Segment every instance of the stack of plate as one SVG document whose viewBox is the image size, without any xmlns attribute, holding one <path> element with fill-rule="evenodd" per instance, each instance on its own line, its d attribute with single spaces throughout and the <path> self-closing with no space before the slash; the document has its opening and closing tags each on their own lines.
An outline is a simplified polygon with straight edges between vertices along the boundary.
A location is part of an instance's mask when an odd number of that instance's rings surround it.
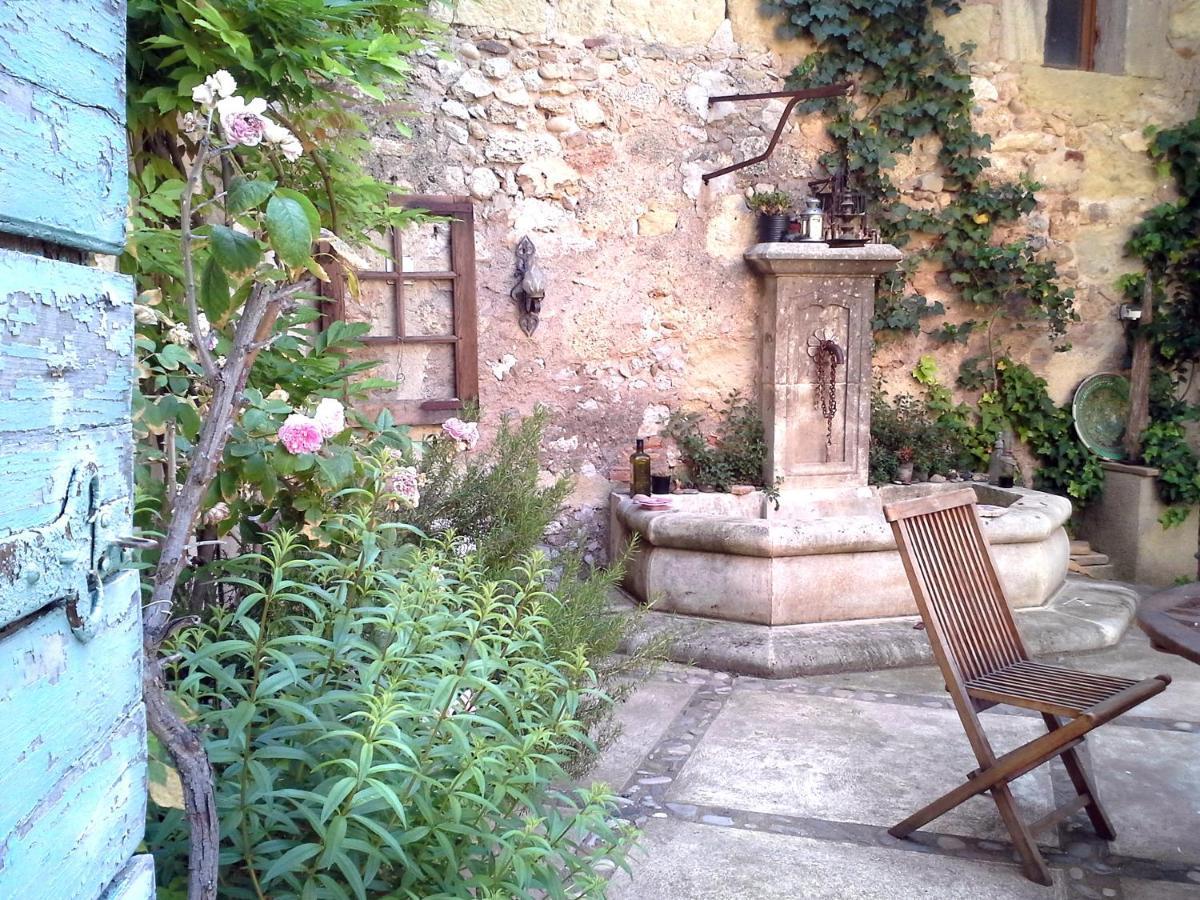
<svg viewBox="0 0 1200 900">
<path fill-rule="evenodd" d="M 637 494 L 632 497 L 633 501 L 639 505 L 642 509 L 651 510 L 663 510 L 670 509 L 672 505 L 671 498 L 667 495 L 653 495 Z"/>
</svg>

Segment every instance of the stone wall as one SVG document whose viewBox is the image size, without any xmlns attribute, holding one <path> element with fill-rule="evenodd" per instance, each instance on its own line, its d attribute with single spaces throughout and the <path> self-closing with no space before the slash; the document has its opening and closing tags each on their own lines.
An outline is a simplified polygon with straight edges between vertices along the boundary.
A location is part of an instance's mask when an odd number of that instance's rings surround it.
<svg viewBox="0 0 1200 900">
<path fill-rule="evenodd" d="M 621 476 L 633 436 L 657 434 L 671 408 L 710 409 L 732 390 L 756 394 L 758 285 L 741 257 L 755 236 L 743 192 L 756 185 L 773 185 L 800 194 L 828 143 L 819 120 L 794 118 L 770 161 L 703 185 L 700 174 L 761 152 L 782 111 L 783 101 L 711 106 L 710 95 L 780 89 L 789 70 L 809 49 L 802 41 L 780 40 L 753 0 L 464 0 L 444 15 L 451 24 L 447 52 L 421 56 L 414 79 L 412 139 L 393 132 L 382 121 L 375 135 L 377 174 L 413 192 L 469 194 L 476 202 L 482 412 L 485 422 L 544 403 L 557 411 L 545 450 L 548 472 L 576 477 L 573 514 L 577 522 L 598 533 L 611 476 Z M 1112 280 L 1127 267 L 1119 253 L 1130 222 L 1166 192 L 1144 156 L 1144 124 L 1176 122 L 1195 111 L 1197 80 L 1191 54 L 1200 43 L 1200 2 L 1174 0 L 1154 45 L 1158 74 L 1105 75 L 1044 69 L 1032 59 L 1039 0 L 972 4 L 938 25 L 950 39 L 978 44 L 974 71 L 980 125 L 996 136 L 995 168 L 1008 176 L 1027 171 L 1047 187 L 1030 223 L 1078 293 L 1085 322 L 1074 331 L 1075 351 L 1055 355 L 1045 340 L 1022 338 L 1018 351 L 1048 377 L 1059 400 L 1086 374 L 1120 365 L 1123 349 Z M 526 234 L 535 242 L 548 281 L 541 326 L 530 339 L 520 331 L 510 294 L 515 243 Z M 875 359 L 890 384 L 911 390 L 907 373 L 924 348 L 917 339 L 881 347 Z M 946 201 L 939 180 L 917 156 L 897 178 L 930 205 Z M 921 285 L 935 298 L 945 294 L 938 280 Z M 948 376 L 958 369 L 954 354 L 944 354 Z M 970 317 L 951 305 L 951 318 Z"/>
</svg>

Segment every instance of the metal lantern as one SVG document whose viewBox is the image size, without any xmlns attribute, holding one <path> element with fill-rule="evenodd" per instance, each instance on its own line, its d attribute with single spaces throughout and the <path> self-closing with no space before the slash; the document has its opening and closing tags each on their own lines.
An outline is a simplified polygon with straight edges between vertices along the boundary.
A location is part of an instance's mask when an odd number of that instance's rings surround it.
<svg viewBox="0 0 1200 900">
<path fill-rule="evenodd" d="M 869 227 L 867 215 L 867 199 L 865 193 L 852 188 L 844 159 L 842 165 L 827 178 L 811 181 L 809 185 L 812 195 L 819 201 L 825 216 L 824 239 L 834 245 L 861 245 L 878 239 L 876 233 Z"/>
<path fill-rule="evenodd" d="M 819 242 L 824 240 L 824 215 L 820 198 L 811 196 L 805 199 L 805 206 L 799 217 L 801 226 L 800 233 L 800 240 L 807 241 Z"/>
</svg>

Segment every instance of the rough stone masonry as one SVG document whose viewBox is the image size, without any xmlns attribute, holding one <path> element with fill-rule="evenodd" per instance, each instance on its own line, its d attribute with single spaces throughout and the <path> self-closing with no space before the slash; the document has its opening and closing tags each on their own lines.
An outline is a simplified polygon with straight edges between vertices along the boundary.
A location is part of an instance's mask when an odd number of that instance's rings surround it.
<svg viewBox="0 0 1200 900">
<path fill-rule="evenodd" d="M 547 477 L 568 473 L 577 481 L 561 536 L 585 529 L 589 552 L 598 556 L 607 494 L 621 476 L 633 437 L 657 435 L 673 408 L 710 410 L 732 391 L 757 395 L 759 287 L 741 255 L 754 241 L 753 218 L 743 202 L 746 189 L 767 184 L 801 195 L 829 143 L 820 120 L 794 117 L 770 161 L 703 185 L 701 174 L 761 152 L 782 111 L 783 101 L 708 105 L 710 95 L 777 90 L 811 45 L 780 36 L 751 0 L 465 0 L 443 14 L 449 24 L 448 48 L 422 53 L 413 81 L 412 139 L 393 130 L 394 106 L 380 115 L 374 137 L 376 175 L 418 193 L 470 195 L 476 203 L 481 403 L 484 422 L 547 403 L 556 411 L 545 449 Z M 1130 267 L 1120 250 L 1140 212 L 1170 195 L 1144 155 L 1146 123 L 1173 124 L 1195 113 L 1200 1 L 1172 0 L 1129 20 L 1123 76 L 1041 67 L 1038 22 L 1044 22 L 1044 0 L 973 3 L 937 24 L 951 43 L 974 42 L 972 69 L 979 127 L 994 136 L 993 166 L 1007 178 L 1026 173 L 1043 184 L 1041 202 L 1026 224 L 1077 292 L 1084 324 L 1074 329 L 1074 351 L 1056 355 L 1046 339 L 1023 336 L 1013 349 L 1048 378 L 1057 400 L 1065 399 L 1084 375 L 1121 365 L 1125 340 L 1115 317 L 1115 278 Z M 520 331 L 511 297 L 514 246 L 526 234 L 534 241 L 548 280 L 541 325 L 530 339 Z M 894 178 L 921 206 L 936 207 L 948 199 L 926 146 L 902 163 Z M 912 391 L 908 373 L 925 346 L 922 338 L 879 346 L 874 362 L 889 385 Z M 931 273 L 917 279 L 931 299 L 950 299 L 945 284 Z M 950 381 L 967 349 L 937 351 Z M 950 319 L 971 317 L 948 301 Z"/>
</svg>

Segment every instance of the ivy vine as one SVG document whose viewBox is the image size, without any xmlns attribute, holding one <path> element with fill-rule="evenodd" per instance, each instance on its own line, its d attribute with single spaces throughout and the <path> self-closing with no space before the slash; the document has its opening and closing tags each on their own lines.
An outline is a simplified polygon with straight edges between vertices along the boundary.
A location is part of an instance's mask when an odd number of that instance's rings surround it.
<svg viewBox="0 0 1200 900">
<path fill-rule="evenodd" d="M 1200 114 L 1173 129 L 1150 130 L 1151 140 L 1148 152 L 1164 175 L 1172 175 L 1179 198 L 1153 207 L 1135 228 L 1125 250 L 1143 264 L 1144 272 L 1123 276 L 1118 283 L 1131 303 L 1141 302 L 1147 277 L 1151 280 L 1154 309 L 1153 321 L 1146 327 L 1154 357 L 1154 379 L 1151 392 L 1151 423 L 1142 435 L 1143 462 L 1159 468 L 1158 488 L 1160 497 L 1169 507 L 1160 521 L 1165 526 L 1180 524 L 1200 501 L 1200 458 L 1188 442 L 1186 424 L 1200 420 L 1200 407 L 1185 401 L 1200 357 Z"/>
<path fill-rule="evenodd" d="M 972 45 L 953 51 L 928 23 L 932 8 L 956 14 L 961 4 L 953 0 L 766 0 L 765 8 L 783 13 L 793 34 L 810 36 L 820 45 L 793 73 L 793 82 L 809 87 L 853 79 L 858 86 L 857 97 L 811 101 L 806 110 L 825 112 L 837 150 L 821 161 L 829 169 L 842 163 L 873 200 L 875 218 L 886 240 L 901 247 L 920 237 L 922 246 L 893 277 L 881 279 L 873 326 L 878 333 L 918 333 L 923 318 L 944 313 L 944 307 L 912 288 L 911 277 L 924 261 L 950 273 L 949 280 L 962 302 L 981 311 L 985 320 L 1000 316 L 1022 328 L 1027 320 L 1041 320 L 1060 349 L 1064 349 L 1067 326 L 1078 319 L 1072 290 L 1059 288 L 1056 264 L 1042 256 L 1036 235 L 1005 239 L 1005 233 L 1036 205 L 1037 184 L 1026 179 L 1008 183 L 988 177 L 990 137 L 975 130 L 971 116 L 975 101 L 966 61 Z M 905 196 L 890 176 L 899 156 L 910 154 L 916 141 L 929 137 L 936 138 L 936 172 L 949 199 L 940 207 Z M 971 322 L 953 332 L 956 337 L 971 333 Z"/>
</svg>

